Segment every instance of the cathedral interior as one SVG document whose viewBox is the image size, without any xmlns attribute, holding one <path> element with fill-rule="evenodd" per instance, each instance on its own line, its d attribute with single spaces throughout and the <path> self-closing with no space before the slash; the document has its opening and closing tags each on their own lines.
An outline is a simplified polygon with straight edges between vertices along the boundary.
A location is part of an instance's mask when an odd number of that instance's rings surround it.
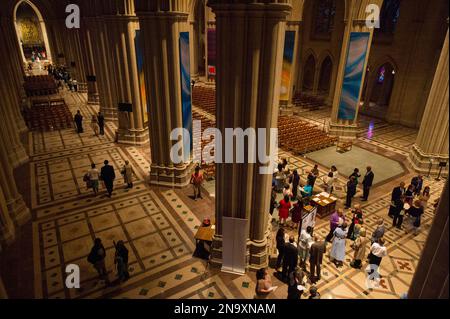
<svg viewBox="0 0 450 319">
<path fill-rule="evenodd" d="M 397 299 L 448 298 L 449 47 L 447 0 L 99 0 L 1 0 L 0 5 L 0 119 L 0 299 L 76 299 L 80 298 L 149 299 L 220 299 L 288 299 L 292 266 L 286 254 L 278 265 L 280 228 L 299 245 L 307 224 L 311 225 L 314 241 L 325 243 L 328 234 L 334 235 L 325 246 L 319 279 L 310 274 L 311 259 L 304 260 L 299 298 L 309 298 L 313 287 L 323 299 Z M 375 256 L 374 244 L 386 247 L 375 282 L 368 276 L 366 255 L 360 261 L 363 267 L 354 267 L 356 237 L 343 239 L 341 264 L 335 262 L 338 234 L 330 230 L 330 217 L 342 210 L 337 226 L 355 224 L 354 206 L 360 208 L 367 240 L 364 252 Z M 274 129 L 277 134 L 274 169 L 259 154 Z M 391 212 L 396 205 L 394 192 L 403 181 L 402 208 L 395 212 L 404 222 L 396 227 Z M 249 127 L 256 130 L 258 161 L 252 161 Z M 237 149 L 228 149 L 227 130 L 245 129 L 241 145 L 236 134 L 230 137 Z M 93 244 L 100 238 L 104 259 L 92 263 Z M 293 209 L 283 221 L 286 203 L 303 206 L 296 224 Z M 383 236 L 373 240 L 381 219 L 384 224 Z M 368 185 L 366 169 L 369 165 L 374 175 Z M 181 160 L 174 160 L 174 147 L 181 153 Z M 418 201 L 419 218 L 411 213 Z M 126 261 L 119 251 L 126 246 Z M 266 270 L 265 278 L 258 277 L 262 268 Z M 270 173 L 260 173 L 266 163 Z M 260 283 L 270 283 L 266 293 Z M 414 188 L 408 203 L 409 184 Z M 357 167 L 360 175 L 350 178 Z M 290 279 L 284 280 L 285 266 Z"/>
</svg>

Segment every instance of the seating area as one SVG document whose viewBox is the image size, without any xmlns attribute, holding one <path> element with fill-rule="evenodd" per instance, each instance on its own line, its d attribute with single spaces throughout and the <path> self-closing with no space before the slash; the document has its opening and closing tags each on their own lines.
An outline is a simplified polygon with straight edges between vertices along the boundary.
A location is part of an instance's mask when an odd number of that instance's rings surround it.
<svg viewBox="0 0 450 319">
<path fill-rule="evenodd" d="M 24 119 L 29 129 L 33 131 L 48 131 L 64 129 L 73 127 L 73 117 L 68 107 L 63 99 L 49 99 L 45 100 L 37 100 L 32 102 L 32 108 L 24 110 Z"/>
<path fill-rule="evenodd" d="M 193 130 L 193 136 L 201 138 L 204 130 L 211 127 L 215 127 L 216 123 L 212 120 L 201 114 L 197 112 L 193 111 L 193 120 L 201 120 L 201 132 Z M 207 164 L 202 160 L 201 166 L 204 175 L 207 180 L 215 179 L 215 163 L 211 163 Z M 201 153 L 205 146 L 211 142 L 212 138 L 201 142 L 201 147 L 198 147 L 193 150 L 194 154 L 197 154 L 198 157 L 201 158 Z M 210 155 L 214 155 L 213 151 Z"/>
<path fill-rule="evenodd" d="M 326 105 L 323 97 L 317 95 L 313 95 L 297 92 L 296 92 L 292 100 L 293 104 L 298 107 L 312 111 L 320 109 L 322 107 L 326 107 Z"/>
<path fill-rule="evenodd" d="M 338 138 L 334 137 L 331 137 L 311 124 L 307 122 L 291 117 L 280 116 L 278 120 L 279 138 L 279 146 L 285 150 L 292 152 L 295 154 L 303 154 L 325 148 L 335 144 Z"/>
<path fill-rule="evenodd" d="M 25 81 L 23 85 L 27 96 L 37 96 L 50 95 L 58 93 L 58 87 L 56 82 L 51 75 L 35 75 L 33 76 L 26 76 L 24 79 Z"/>
</svg>

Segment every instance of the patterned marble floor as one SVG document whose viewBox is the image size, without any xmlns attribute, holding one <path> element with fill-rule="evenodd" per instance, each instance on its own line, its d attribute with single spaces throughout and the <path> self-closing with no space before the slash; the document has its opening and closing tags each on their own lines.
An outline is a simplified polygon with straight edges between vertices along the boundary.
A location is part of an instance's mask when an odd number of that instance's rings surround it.
<svg viewBox="0 0 450 319">
<path fill-rule="evenodd" d="M 34 278 L 34 297 L 39 298 L 210 298 L 254 298 L 255 274 L 251 272 L 243 276 L 222 273 L 218 269 L 207 267 L 205 261 L 192 257 L 194 246 L 193 237 L 207 206 L 211 211 L 215 200 L 207 197 L 202 203 L 195 202 L 188 196 L 191 190 L 150 187 L 146 182 L 149 166 L 149 148 L 122 146 L 113 143 L 113 124 L 109 122 L 106 137 L 95 137 L 88 125 L 84 134 L 77 134 L 72 130 L 30 134 L 29 145 L 31 151 L 30 174 L 33 221 L 31 229 Z M 316 285 L 324 298 L 399 298 L 407 289 L 410 282 L 433 217 L 433 212 L 430 207 L 425 214 L 421 233 L 415 236 L 396 229 L 389 228 L 386 234 L 389 256 L 383 259 L 381 266 L 382 279 L 378 289 L 368 290 L 365 284 L 366 278 L 363 270 L 355 270 L 348 265 L 351 254 L 350 243 L 347 243 L 347 259 L 343 267 L 338 269 L 325 258 L 323 269 L 323 279 Z M 113 241 L 123 240 L 130 251 L 130 269 L 131 277 L 127 282 L 106 287 L 97 277 L 95 271 L 87 262 L 86 258 L 95 237 L 101 237 L 107 249 L 107 267 L 110 279 L 114 279 Z M 85 187 L 81 178 L 91 162 L 99 164 L 105 159 L 109 159 L 116 170 L 118 177 L 112 200 L 104 196 L 105 190 L 95 197 Z M 364 207 L 366 227 L 371 234 L 378 215 L 390 221 L 386 214 L 389 203 L 390 186 L 379 185 Z M 95 107 L 86 105 L 86 99 L 83 95 L 64 92 L 63 95 L 72 111 L 80 109 L 87 118 L 96 111 Z M 81 289 L 65 289 L 65 266 L 71 263 L 79 264 L 81 272 Z M 133 189 L 126 190 L 118 172 L 125 159 L 129 159 L 135 168 L 137 180 Z M 314 165 L 310 160 L 281 151 L 280 156 L 290 158 L 290 162 L 302 175 Z M 271 294 L 270 298 L 286 298 L 287 286 L 274 277 L 273 282 L 280 287 Z M 440 193 L 444 182 L 430 179 L 424 184 L 431 185 L 432 193 L 431 203 Z M 336 186 L 336 195 L 341 201 L 345 194 L 345 177 L 340 177 Z M 318 219 L 315 231 L 323 237 L 328 231 L 328 221 Z M 326 168 L 320 167 L 321 176 L 327 172 Z M 321 189 L 320 177 L 315 191 Z M 401 178 L 407 181 L 410 175 L 405 175 Z M 273 249 L 272 260 L 277 256 Z M 278 227 L 274 223 L 273 232 Z"/>
</svg>

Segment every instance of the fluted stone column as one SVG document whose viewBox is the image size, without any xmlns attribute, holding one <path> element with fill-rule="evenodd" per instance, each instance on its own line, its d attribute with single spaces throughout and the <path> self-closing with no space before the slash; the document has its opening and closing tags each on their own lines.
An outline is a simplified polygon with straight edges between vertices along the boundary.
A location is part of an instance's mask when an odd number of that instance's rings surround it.
<svg viewBox="0 0 450 319">
<path fill-rule="evenodd" d="M 9 214 L 2 188 L 0 188 L 0 251 L 2 250 L 2 246 L 7 245 L 14 241 L 15 237 L 15 227 L 13 222 Z M 0 178 L 3 178 L 3 173 L 0 169 Z"/>
<path fill-rule="evenodd" d="M 87 103 L 96 105 L 99 104 L 99 97 L 98 88 L 97 84 L 96 77 L 97 72 L 94 63 L 94 52 L 93 47 L 95 38 L 93 38 L 95 24 L 88 22 L 91 21 L 87 19 L 82 20 L 82 24 L 80 30 L 80 42 L 82 50 L 82 56 L 86 67 L 85 72 L 86 72 L 85 77 L 87 85 Z"/>
<path fill-rule="evenodd" d="M 142 39 L 151 39 L 142 41 L 144 58 L 144 72 L 149 108 L 149 121 L 151 157 L 150 183 L 169 186 L 183 186 L 188 185 L 193 164 L 189 161 L 185 163 L 174 164 L 170 157 L 170 151 L 175 142 L 170 140 L 170 134 L 173 129 L 183 127 L 182 116 L 179 39 L 181 32 L 189 32 L 188 20 L 188 1 L 181 0 L 167 1 L 160 0 L 149 2 L 145 0 L 136 0 L 136 13 L 139 19 L 141 34 Z"/>
<path fill-rule="evenodd" d="M 439 204 L 434 213 L 434 219 L 430 229 L 412 281 L 408 293 L 408 299 L 448 299 L 449 295 L 449 216 L 449 186 L 448 180 L 441 195 Z"/>
<path fill-rule="evenodd" d="M 3 191 L 6 205 L 11 219 L 18 225 L 24 225 L 31 217 L 30 212 L 17 189 L 13 173 L 13 169 L 6 151 L 2 151 L 0 154 L 0 187 Z M 7 127 L 0 125 L 0 148 L 5 150 L 10 142 L 11 137 Z M 1 105 L 0 109 L 2 109 Z"/>
<path fill-rule="evenodd" d="M 449 87 L 448 89 L 449 81 L 449 35 L 447 30 L 447 33 L 428 98 L 417 138 L 415 143 L 412 148 L 408 158 L 413 168 L 418 172 L 427 173 L 430 168 L 430 160 L 432 160 L 431 170 L 434 174 L 439 170 L 439 162 L 447 162 L 448 167 L 449 151 Z"/>
<path fill-rule="evenodd" d="M 110 15 L 103 17 L 106 23 L 109 42 L 112 54 L 112 58 L 118 102 L 132 104 L 132 112 L 118 112 L 118 128 L 117 132 L 118 138 L 118 142 L 129 144 L 144 144 L 148 142 L 148 129 L 144 127 L 144 112 L 142 104 L 137 65 L 135 45 L 135 33 L 139 28 L 138 20 L 134 13 L 132 5 L 122 15 Z M 143 36 L 141 42 L 145 41 Z"/>
<path fill-rule="evenodd" d="M 28 161 L 28 156 L 20 140 L 19 132 L 21 131 L 18 119 L 18 113 L 20 105 L 20 99 L 18 93 L 18 79 L 15 80 L 14 72 L 19 72 L 13 69 L 14 61 L 13 63 L 11 55 L 6 55 L 4 63 L 0 63 L 0 78 L 4 79 L 0 84 L 0 94 L 1 98 L 0 103 L 0 113 L 3 121 L 2 126 L 7 132 L 9 137 L 8 142 L 3 149 L 4 154 L 9 157 L 9 161 L 14 168 Z M 12 34 L 0 32 L 0 45 L 5 45 L 6 48 L 9 42 L 8 34 L 11 38 Z M 3 22 L 1 26 L 2 30 L 5 26 Z"/>
<path fill-rule="evenodd" d="M 339 63 L 335 89 L 333 100 L 329 132 L 331 135 L 340 136 L 351 139 L 357 137 L 358 121 L 358 113 L 364 81 L 366 74 L 367 63 L 369 58 L 374 28 L 369 28 L 366 24 L 367 13 L 365 11 L 366 7 L 370 2 L 366 0 L 349 0 L 347 8 L 348 6 L 347 20 L 345 20 L 345 24 L 344 35 L 342 41 L 342 46 Z M 346 65 L 348 52 L 349 51 L 350 37 L 352 32 L 365 32 L 369 33 L 369 37 L 363 67 L 362 77 L 360 81 L 360 88 L 358 97 L 356 103 L 356 109 L 354 118 L 350 120 L 339 118 L 338 114 L 341 100 Z M 381 8 L 382 0 L 371 1 L 371 4 L 376 4 Z"/>
<path fill-rule="evenodd" d="M 8 299 L 8 296 L 5 288 L 1 277 L 0 278 L 0 299 Z"/>
<path fill-rule="evenodd" d="M 217 127 L 224 137 L 225 128 L 255 128 L 277 128 L 283 50 L 285 35 L 285 19 L 291 9 L 290 4 L 277 1 L 254 2 L 240 1 L 218 1 L 208 1 L 216 16 L 217 61 L 216 94 L 217 103 L 216 118 Z M 214 237 L 212 260 L 214 264 L 222 264 L 223 229 L 221 217 L 230 217 L 247 220 L 247 263 L 250 268 L 259 268 L 268 265 L 268 239 L 270 235 L 269 208 L 272 174 L 260 174 L 261 163 L 249 163 L 248 154 L 246 150 L 244 163 L 216 163 L 216 233 Z M 265 136 L 267 145 L 270 139 L 270 133 L 268 129 Z M 221 153 L 225 156 L 224 141 Z"/>
</svg>

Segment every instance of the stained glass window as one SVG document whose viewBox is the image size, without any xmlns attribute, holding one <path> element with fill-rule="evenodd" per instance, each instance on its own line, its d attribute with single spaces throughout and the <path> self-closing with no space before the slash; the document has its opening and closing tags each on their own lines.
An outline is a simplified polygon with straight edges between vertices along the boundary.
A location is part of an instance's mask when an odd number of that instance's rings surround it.
<svg viewBox="0 0 450 319">
<path fill-rule="evenodd" d="M 335 0 L 318 0 L 314 2 L 316 5 L 315 9 L 315 13 L 313 21 L 313 29 L 314 35 L 331 35 L 332 29 L 334 22 L 334 18 L 336 11 Z"/>
<path fill-rule="evenodd" d="M 393 34 L 395 31 L 396 25 L 398 21 L 400 12 L 400 0 L 384 0 L 381 10 L 380 15 L 380 29 L 378 29 L 378 32 L 389 34 Z"/>
<path fill-rule="evenodd" d="M 384 82 L 386 69 L 384 66 L 382 66 L 379 71 L 378 78 L 378 83 L 382 83 Z"/>
</svg>

